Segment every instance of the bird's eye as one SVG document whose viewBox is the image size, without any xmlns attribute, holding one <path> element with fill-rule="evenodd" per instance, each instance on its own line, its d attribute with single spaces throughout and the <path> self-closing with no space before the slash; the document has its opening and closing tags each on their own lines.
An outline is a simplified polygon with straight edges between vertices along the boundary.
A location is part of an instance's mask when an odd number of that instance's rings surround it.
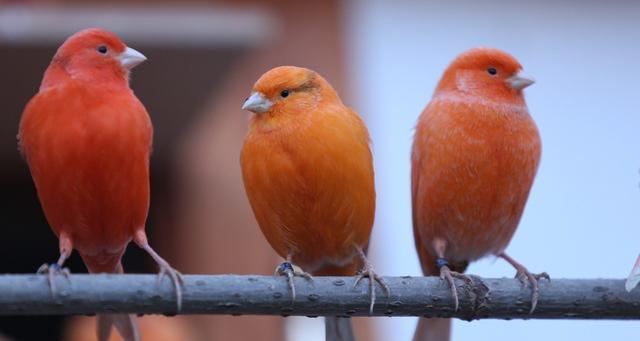
<svg viewBox="0 0 640 341">
<path fill-rule="evenodd" d="M 487 69 L 487 72 L 491 75 L 496 75 L 497 73 L 497 72 L 496 68 L 491 67 Z"/>
<path fill-rule="evenodd" d="M 284 90 L 282 91 L 281 91 L 280 95 L 283 99 L 284 98 L 288 97 L 290 93 L 289 90 Z"/>
<path fill-rule="evenodd" d="M 104 45 L 102 45 L 97 48 L 97 51 L 102 54 L 106 54 L 108 50 L 106 46 Z"/>
</svg>

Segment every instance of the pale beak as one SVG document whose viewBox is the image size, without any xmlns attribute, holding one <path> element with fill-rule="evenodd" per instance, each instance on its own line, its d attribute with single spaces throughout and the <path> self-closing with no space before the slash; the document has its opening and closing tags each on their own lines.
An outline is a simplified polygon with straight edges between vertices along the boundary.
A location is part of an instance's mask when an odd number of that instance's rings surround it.
<svg viewBox="0 0 640 341">
<path fill-rule="evenodd" d="M 127 46 L 126 49 L 117 57 L 123 67 L 128 70 L 129 70 L 141 63 L 147 60 L 147 59 L 143 54 L 136 50 Z"/>
<path fill-rule="evenodd" d="M 247 98 L 242 107 L 243 110 L 247 110 L 256 113 L 263 113 L 269 110 L 273 104 L 273 103 L 265 97 L 262 93 L 258 92 L 254 92 Z"/>
<path fill-rule="evenodd" d="M 525 74 L 520 70 L 513 76 L 507 79 L 508 82 L 511 87 L 517 90 L 521 90 L 533 84 L 535 81 L 533 78 Z"/>
</svg>

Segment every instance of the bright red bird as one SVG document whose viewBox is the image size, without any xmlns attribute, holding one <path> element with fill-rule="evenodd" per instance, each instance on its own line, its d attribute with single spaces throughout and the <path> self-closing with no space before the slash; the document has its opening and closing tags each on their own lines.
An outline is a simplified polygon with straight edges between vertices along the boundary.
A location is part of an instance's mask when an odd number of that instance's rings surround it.
<svg viewBox="0 0 640 341">
<path fill-rule="evenodd" d="M 497 49 L 477 48 L 468 51 L 456 58 L 444 73 L 432 99 L 418 120 L 412 153 L 412 188 L 413 220 L 415 243 L 425 275 L 439 275 L 449 283 L 457 311 L 458 299 L 453 277 L 469 280 L 463 273 L 469 263 L 487 255 L 495 255 L 504 259 L 517 269 L 517 276 L 524 284 L 529 283 L 532 287 L 532 300 L 531 313 L 535 308 L 538 297 L 538 279 L 546 274 L 534 275 L 504 252 L 521 218 L 540 161 L 541 145 L 539 133 L 528 111 L 522 90 L 534 82 L 522 74 L 522 66 L 511 56 Z M 421 319 L 414 338 L 442 340 L 449 338 L 450 320 Z"/>
<path fill-rule="evenodd" d="M 160 267 L 160 278 L 167 274 L 175 285 L 179 311 L 181 302 L 180 274 L 153 250 L 148 243 L 145 228 L 149 205 L 149 159 L 152 142 L 152 124 L 144 107 L 129 87 L 129 70 L 146 59 L 144 55 L 125 45 L 115 34 L 99 29 L 87 29 L 73 35 L 59 48 L 45 73 L 38 93 L 28 104 L 23 113 L 19 130 L 19 146 L 28 164 L 45 215 L 52 229 L 59 238 L 60 259 L 47 270 L 52 291 L 55 292 L 53 276 L 59 272 L 73 249 L 77 249 L 90 273 L 123 273 L 121 258 L 128 243 L 132 240 L 151 255 Z M 100 315 L 97 324 L 98 340 L 108 340 L 113 324 L 126 340 L 139 340 L 134 320 L 131 315 Z"/>
<path fill-rule="evenodd" d="M 304 68 L 285 66 L 269 70 L 254 84 L 252 93 L 242 108 L 253 112 L 248 133 L 242 149 L 241 164 L 246 192 L 261 230 L 275 251 L 288 261 L 279 266 L 279 272 L 288 276 L 293 299 L 295 295 L 292 276 L 301 275 L 310 278 L 308 274 L 293 270 L 291 262 L 315 275 L 349 276 L 362 269 L 353 286 L 364 276 L 370 277 L 371 310 L 375 301 L 374 281 L 378 281 L 388 294 L 388 288 L 375 272 L 365 256 L 374 220 L 375 202 L 374 176 L 368 131 L 359 115 L 343 104 L 333 87 L 316 72 Z M 347 340 L 353 338 L 349 319 L 326 317 L 327 340 Z"/>
</svg>

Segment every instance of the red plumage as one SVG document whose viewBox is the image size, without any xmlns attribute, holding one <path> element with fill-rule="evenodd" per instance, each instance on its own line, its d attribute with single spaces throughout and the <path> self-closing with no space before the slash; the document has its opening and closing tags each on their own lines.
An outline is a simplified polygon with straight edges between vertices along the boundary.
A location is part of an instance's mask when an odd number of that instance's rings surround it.
<svg viewBox="0 0 640 341">
<path fill-rule="evenodd" d="M 516 229 L 522 215 L 540 161 L 541 143 L 537 128 L 527 109 L 522 89 L 534 82 L 521 74 L 522 67 L 513 57 L 497 49 L 480 48 L 467 51 L 454 60 L 445 72 L 432 99 L 418 120 L 412 154 L 412 187 L 413 225 L 416 246 L 425 275 L 439 275 L 449 281 L 456 308 L 458 304 L 453 277 L 468 279 L 463 273 L 469 263 L 487 255 L 495 255 L 503 258 L 515 267 L 521 280 L 531 283 L 533 291 L 531 312 L 535 308 L 538 293 L 537 278 L 504 252 Z M 431 339 L 442 340 L 448 338 L 449 322 L 438 319 L 421 320 L 415 339 Z"/>
<path fill-rule="evenodd" d="M 161 269 L 160 275 L 168 274 L 174 280 L 180 305 L 179 273 L 172 268 L 149 246 L 144 228 L 148 212 L 150 196 L 149 179 L 149 158 L 151 149 L 153 128 L 147 111 L 131 90 L 128 81 L 129 69 L 146 59 L 142 54 L 128 47 L 113 34 L 99 29 L 88 29 L 73 35 L 58 50 L 44 76 L 39 92 L 26 106 L 20 123 L 19 144 L 29 166 L 45 216 L 60 242 L 60 258 L 53 269 L 49 269 L 51 286 L 53 291 L 53 276 L 69 257 L 73 249 L 77 249 L 90 272 L 122 273 L 120 261 L 127 245 L 132 239 L 158 262 Z M 98 320 L 99 340 L 107 340 L 113 323 L 127 340 L 138 340 L 137 331 L 132 317 L 127 315 L 101 315 Z"/>
</svg>

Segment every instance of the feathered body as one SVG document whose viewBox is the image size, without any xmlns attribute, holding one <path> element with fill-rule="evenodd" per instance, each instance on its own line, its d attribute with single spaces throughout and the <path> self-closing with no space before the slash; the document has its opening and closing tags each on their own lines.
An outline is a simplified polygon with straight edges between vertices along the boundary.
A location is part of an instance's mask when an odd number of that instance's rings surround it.
<svg viewBox="0 0 640 341">
<path fill-rule="evenodd" d="M 464 52 L 448 67 L 438 85 L 431 101 L 418 119 L 412 152 L 412 201 L 415 244 L 425 275 L 438 275 L 449 280 L 457 310 L 457 296 L 452 277 L 461 277 L 469 263 L 488 254 L 503 257 L 518 269 L 519 279 L 537 280 L 522 266 L 504 253 L 519 223 L 540 161 L 541 143 L 537 128 L 528 111 L 521 89 L 534 82 L 520 75 L 522 67 L 513 57 L 497 49 L 479 48 Z M 445 340 L 449 338 L 450 321 L 439 319 L 421 319 L 415 335 L 416 340 Z M 532 310 L 537 300 L 537 283 L 533 283 Z"/>
<path fill-rule="evenodd" d="M 69 79 L 57 86 L 45 88 L 28 104 L 23 116 L 20 129 L 20 144 L 30 168 L 45 215 L 56 235 L 67 234 L 87 265 L 91 272 L 114 272 L 124 250 L 136 231 L 144 228 L 149 205 L 149 155 L 152 137 L 152 126 L 147 112 L 128 87 L 106 89 L 101 85 Z"/>
<path fill-rule="evenodd" d="M 314 275 L 352 276 L 359 270 L 354 286 L 364 277 L 369 277 L 370 311 L 374 307 L 375 298 L 374 281 L 378 281 L 388 292 L 388 287 L 374 271 L 366 258 L 366 253 L 374 219 L 375 203 L 374 176 L 369 136 L 363 121 L 358 114 L 343 104 L 336 92 L 326 80 L 312 70 L 289 66 L 275 68 L 264 74 L 254 85 L 252 94 L 246 101 L 243 108 L 254 112 L 241 154 L 241 164 L 246 192 L 258 223 L 265 237 L 277 253 L 287 261 L 278 267 L 277 273 L 288 276 L 293 300 L 295 300 L 295 288 L 292 277 L 301 275 L 311 279 L 307 273 L 292 269 L 291 262 Z M 349 319 L 330 316 L 325 318 L 326 340 L 347 341 L 354 339 L 352 327 Z"/>
<path fill-rule="evenodd" d="M 43 210 L 51 228 L 59 238 L 60 258 L 53 268 L 46 265 L 52 292 L 54 288 L 53 277 L 60 269 L 73 250 L 77 249 L 90 273 L 123 273 L 121 258 L 128 243 L 132 240 L 151 255 L 161 268 L 160 275 L 168 274 L 176 285 L 178 308 L 182 304 L 177 272 L 149 246 L 144 229 L 150 201 L 149 162 L 152 140 L 152 124 L 145 108 L 129 87 L 129 70 L 146 59 L 142 54 L 128 47 L 114 34 L 98 29 L 87 29 L 73 35 L 59 48 L 45 73 L 38 93 L 28 104 L 24 110 L 19 129 L 19 146 L 29 166 Z M 115 325 L 124 339 L 133 341 L 139 339 L 133 315 L 98 315 L 98 340 L 107 340 L 111 332 L 111 325 Z"/>
<path fill-rule="evenodd" d="M 76 46 L 99 45 L 102 38 L 108 40 L 116 51 L 124 51 L 124 45 L 116 38 L 99 31 L 83 32 L 82 45 L 63 45 L 45 74 L 40 91 L 25 108 L 20 126 L 20 147 L 28 163 L 46 217 L 56 235 L 67 235 L 91 272 L 114 272 L 127 245 L 136 231 L 144 229 L 149 205 L 149 157 L 152 139 L 152 125 L 145 108 L 128 86 L 128 74 L 115 64 L 112 68 L 88 67 L 85 73 L 83 64 L 76 69 L 70 60 L 77 57 Z"/>
<path fill-rule="evenodd" d="M 474 78 L 493 80 L 489 75 L 476 75 L 476 66 L 484 71 L 484 65 L 502 66 L 503 72 L 510 75 L 520 70 L 519 64 L 505 55 L 492 50 L 486 50 L 486 54 L 474 55 L 472 50 L 455 62 L 440 82 L 432 100 L 418 119 L 412 153 L 412 181 L 413 217 L 416 246 L 421 256 L 434 258 L 435 252 L 429 242 L 436 238 L 442 238 L 446 243 L 445 259 L 453 263 L 468 263 L 489 254 L 499 254 L 506 248 L 519 222 L 538 167 L 541 151 L 541 143 L 537 128 L 529 113 L 521 92 L 507 87 L 474 81 Z M 426 273 L 434 261 L 422 261 Z"/>
<path fill-rule="evenodd" d="M 293 263 L 314 274 L 352 275 L 360 265 L 353 246 L 357 245 L 366 249 L 373 224 L 375 205 L 374 176 L 368 133 L 361 118 L 342 103 L 334 89 L 317 73 L 301 68 L 275 68 L 258 80 L 254 89 L 268 97 L 277 97 L 282 89 L 290 89 L 291 96 L 275 103 L 269 112 L 252 115 L 249 131 L 242 150 L 241 161 L 246 192 L 262 232 L 276 252 L 285 259 L 291 253 Z"/>
</svg>

